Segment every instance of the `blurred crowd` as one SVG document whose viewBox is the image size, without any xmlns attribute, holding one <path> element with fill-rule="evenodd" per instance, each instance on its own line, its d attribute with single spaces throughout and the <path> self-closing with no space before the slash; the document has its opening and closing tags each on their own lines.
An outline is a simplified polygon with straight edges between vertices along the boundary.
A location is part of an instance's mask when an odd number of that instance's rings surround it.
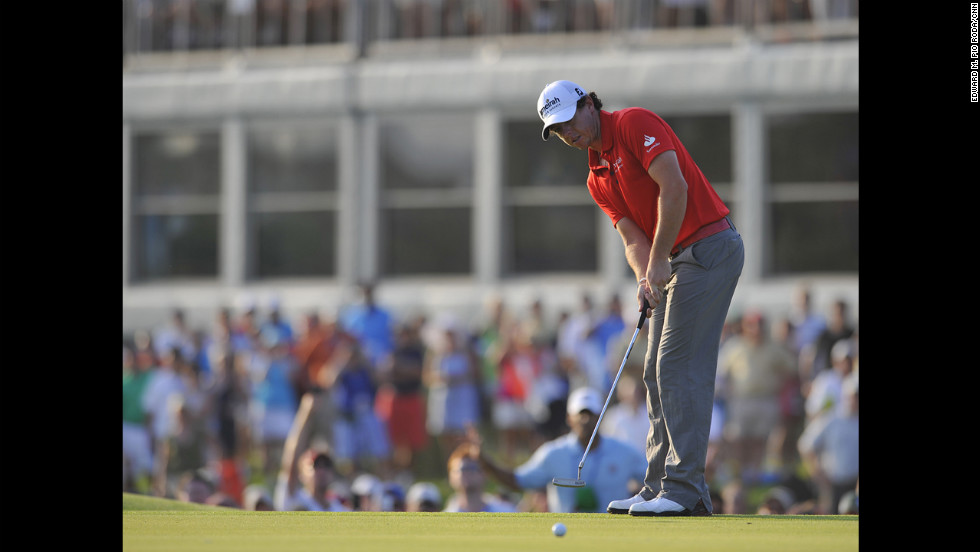
<svg viewBox="0 0 980 552">
<path fill-rule="evenodd" d="M 631 28 L 662 28 L 773 24 L 785 22 L 854 18 L 858 17 L 858 0 L 658 0 L 518 0 L 366 0 L 366 14 L 369 39 L 403 39 L 511 34 L 586 32 Z M 353 0 L 130 0 L 124 3 L 124 26 L 128 20 L 138 35 L 136 47 L 139 51 L 157 51 L 277 46 L 336 43 L 352 40 L 346 25 L 347 12 L 352 9 Z"/>
<path fill-rule="evenodd" d="M 445 312 L 402 319 L 376 301 L 373 285 L 361 285 L 358 302 L 342 310 L 309 309 L 296 320 L 287 319 L 276 304 L 219 310 L 209 328 L 190 328 L 180 308 L 157 327 L 141 329 L 123 339 L 123 491 L 252 510 L 497 511 L 548 511 L 543 489 L 512 490 L 494 486 L 480 472 L 480 463 L 467 452 L 466 434 L 479 427 L 502 465 L 515 467 L 547 442 L 569 433 L 566 404 L 570 391 L 589 386 L 606 398 L 635 327 L 634 306 L 613 296 L 598 304 L 585 292 L 576 308 L 551 315 L 540 301 L 518 307 L 490 300 L 479 322 L 462 321 Z M 716 513 L 826 514 L 857 513 L 858 333 L 846 300 L 815 308 L 808 288 L 800 287 L 787 314 L 773 319 L 755 308 L 732 314 L 722 337 L 708 465 Z M 600 426 L 600 433 L 645 450 L 648 423 L 642 373 L 645 339 L 638 339 Z"/>
</svg>

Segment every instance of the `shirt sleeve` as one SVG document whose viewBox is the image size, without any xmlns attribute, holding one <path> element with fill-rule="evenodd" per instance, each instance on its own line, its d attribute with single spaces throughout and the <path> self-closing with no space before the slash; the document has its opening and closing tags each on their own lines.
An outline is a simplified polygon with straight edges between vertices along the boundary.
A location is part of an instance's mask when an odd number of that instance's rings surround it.
<svg viewBox="0 0 980 552">
<path fill-rule="evenodd" d="M 544 487 L 551 482 L 553 478 L 558 474 L 554 472 L 554 460 L 559 451 L 555 448 L 553 443 L 545 443 L 538 448 L 526 462 L 514 470 L 514 476 L 520 486 L 525 489 L 531 489 Z"/>
<path fill-rule="evenodd" d="M 648 168 L 654 159 L 663 152 L 676 149 L 671 134 L 663 121 L 652 112 L 640 109 L 630 111 L 628 115 L 623 117 L 620 123 L 618 139 L 622 141 L 623 145 L 644 167 Z"/>
</svg>

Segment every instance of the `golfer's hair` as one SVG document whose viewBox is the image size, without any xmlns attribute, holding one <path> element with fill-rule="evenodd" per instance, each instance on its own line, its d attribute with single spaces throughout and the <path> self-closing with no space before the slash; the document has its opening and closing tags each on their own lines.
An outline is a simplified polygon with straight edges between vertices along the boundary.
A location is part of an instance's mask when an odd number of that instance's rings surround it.
<svg viewBox="0 0 980 552">
<path fill-rule="evenodd" d="M 588 97 L 591 97 L 593 104 L 597 110 L 602 108 L 602 101 L 598 97 L 594 91 L 593 91 L 588 94 Z M 581 97 L 577 102 L 577 108 L 581 108 L 586 102 L 586 97 Z"/>
</svg>

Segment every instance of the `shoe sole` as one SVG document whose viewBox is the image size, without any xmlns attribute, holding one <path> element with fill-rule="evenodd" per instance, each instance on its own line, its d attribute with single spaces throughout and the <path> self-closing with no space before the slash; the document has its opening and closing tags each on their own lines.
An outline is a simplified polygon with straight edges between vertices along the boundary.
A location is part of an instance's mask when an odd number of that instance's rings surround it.
<svg viewBox="0 0 980 552">
<path fill-rule="evenodd" d="M 607 512 L 611 514 L 628 514 L 630 510 L 626 509 L 612 508 L 607 508 Z"/>
<path fill-rule="evenodd" d="M 711 516 L 711 513 L 697 513 L 686 510 L 684 511 L 651 512 L 638 512 L 628 511 L 629 515 L 634 516 L 667 517 L 704 517 Z"/>
<path fill-rule="evenodd" d="M 629 511 L 628 513 L 633 516 L 644 516 L 667 517 L 705 517 L 713 515 L 704 506 L 700 500 L 694 510 L 685 509 L 681 511 L 649 512 L 637 511 L 638 512 Z"/>
</svg>

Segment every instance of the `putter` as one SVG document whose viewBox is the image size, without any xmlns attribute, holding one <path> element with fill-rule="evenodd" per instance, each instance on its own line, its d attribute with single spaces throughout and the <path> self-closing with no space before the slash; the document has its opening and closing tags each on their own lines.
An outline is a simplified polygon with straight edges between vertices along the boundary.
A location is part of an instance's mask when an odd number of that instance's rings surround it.
<svg viewBox="0 0 980 552">
<path fill-rule="evenodd" d="M 620 367 L 608 394 L 605 402 L 582 458 L 578 465 L 577 477 L 575 479 L 554 477 L 552 482 L 554 486 L 565 487 L 583 487 L 587 484 L 580 478 L 585 461 L 609 403 L 639 332 L 643 325 L 646 318 L 646 312 L 649 307 L 649 303 L 644 298 L 644 304 L 635 330 L 623 359 Z"/>
</svg>

